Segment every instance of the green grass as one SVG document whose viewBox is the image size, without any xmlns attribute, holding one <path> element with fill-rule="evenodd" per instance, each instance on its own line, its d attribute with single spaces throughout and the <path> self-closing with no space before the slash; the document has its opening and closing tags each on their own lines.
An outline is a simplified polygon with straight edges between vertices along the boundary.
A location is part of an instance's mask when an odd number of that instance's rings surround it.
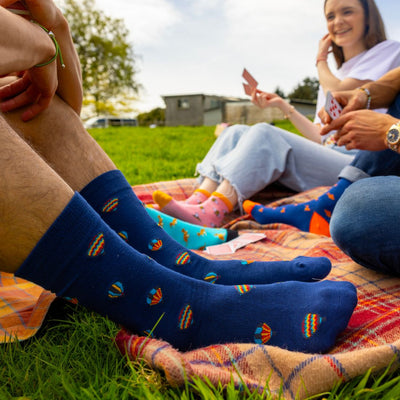
<svg viewBox="0 0 400 400">
<path fill-rule="evenodd" d="M 40 333 L 31 339 L 21 343 L 0 345 L 0 400 L 18 399 L 23 400 L 50 399 L 113 399 L 217 399 L 266 399 L 266 396 L 235 391 L 233 384 L 224 390 L 220 387 L 215 388 L 199 380 L 180 389 L 170 387 L 161 373 L 152 370 L 140 363 L 131 363 L 121 355 L 112 342 L 119 328 L 107 319 L 58 300 L 52 307 L 48 317 Z M 177 128 L 114 128 L 92 130 L 92 134 L 124 173 L 131 184 L 147 183 L 155 181 L 191 177 L 197 162 L 201 160 L 215 139 L 213 135 L 213 127 L 202 127 L 194 128 L 181 127 Z M 377 376 L 366 375 L 336 388 L 330 393 L 323 393 L 323 399 L 400 399 L 400 376 L 386 372 Z M 291 126 L 278 124 L 291 131 Z"/>
</svg>

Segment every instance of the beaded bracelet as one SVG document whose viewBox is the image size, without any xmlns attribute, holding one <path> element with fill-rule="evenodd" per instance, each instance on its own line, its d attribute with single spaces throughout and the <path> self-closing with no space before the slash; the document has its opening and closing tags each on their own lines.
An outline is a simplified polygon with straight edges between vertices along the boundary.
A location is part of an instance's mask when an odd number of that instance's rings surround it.
<svg viewBox="0 0 400 400">
<path fill-rule="evenodd" d="M 356 89 L 363 91 L 367 96 L 367 100 L 366 109 L 370 109 L 371 101 L 371 95 L 370 91 L 367 88 L 359 87 Z"/>
<path fill-rule="evenodd" d="M 54 56 L 48 61 L 47 62 L 35 65 L 35 67 L 42 67 L 46 66 L 50 64 L 54 61 L 56 60 L 57 56 L 59 57 L 61 66 L 63 68 L 65 68 L 65 65 L 63 59 L 61 50 L 53 32 L 49 30 L 35 21 L 31 22 L 35 23 L 41 27 L 49 36 L 53 42 L 55 46 L 56 52 Z"/>
</svg>

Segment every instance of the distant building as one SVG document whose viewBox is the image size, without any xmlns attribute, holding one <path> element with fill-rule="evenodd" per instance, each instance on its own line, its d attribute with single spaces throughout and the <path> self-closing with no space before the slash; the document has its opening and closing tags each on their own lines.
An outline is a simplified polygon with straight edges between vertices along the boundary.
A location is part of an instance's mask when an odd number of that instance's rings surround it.
<svg viewBox="0 0 400 400">
<path fill-rule="evenodd" d="M 165 126 L 177 126 L 181 125 L 194 126 L 211 126 L 223 122 L 225 119 L 225 112 L 227 104 L 242 101 L 240 98 L 201 94 L 186 94 L 178 95 L 163 96 L 163 99 L 166 105 L 165 120 Z"/>
<path fill-rule="evenodd" d="M 162 96 L 166 105 L 165 122 L 165 126 L 177 126 L 181 125 L 192 126 L 210 126 L 225 122 L 231 124 L 241 123 L 242 124 L 254 124 L 260 122 L 270 122 L 284 118 L 284 114 L 277 108 L 269 108 L 261 109 L 252 104 L 249 100 L 239 98 L 200 94 L 191 94 L 185 95 L 180 95 Z M 315 102 L 300 100 L 294 100 L 290 102 L 298 111 L 307 116 L 313 116 L 315 112 Z"/>
</svg>

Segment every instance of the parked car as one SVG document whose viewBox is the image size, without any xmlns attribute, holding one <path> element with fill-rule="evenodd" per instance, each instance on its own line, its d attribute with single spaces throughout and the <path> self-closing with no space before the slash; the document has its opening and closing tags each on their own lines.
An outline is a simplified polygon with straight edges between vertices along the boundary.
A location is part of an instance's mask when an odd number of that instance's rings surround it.
<svg viewBox="0 0 400 400">
<path fill-rule="evenodd" d="M 118 117 L 94 117 L 85 121 L 84 125 L 86 129 L 91 128 L 103 128 L 111 126 L 138 126 L 138 122 L 136 118 Z"/>
</svg>

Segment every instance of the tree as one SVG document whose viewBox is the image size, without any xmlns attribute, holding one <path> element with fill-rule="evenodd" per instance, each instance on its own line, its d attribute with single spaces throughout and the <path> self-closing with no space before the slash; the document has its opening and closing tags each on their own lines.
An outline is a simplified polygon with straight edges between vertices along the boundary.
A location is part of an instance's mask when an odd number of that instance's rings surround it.
<svg viewBox="0 0 400 400">
<path fill-rule="evenodd" d="M 318 94 L 319 82 L 317 78 L 307 77 L 303 79 L 302 83 L 298 84 L 294 89 L 288 96 L 289 99 L 297 99 L 312 100 L 316 100 Z"/>
<path fill-rule="evenodd" d="M 142 113 L 138 115 L 137 116 L 138 121 L 140 126 L 148 126 L 152 124 L 154 124 L 160 126 L 164 126 L 165 124 L 165 109 L 163 108 L 156 108 L 148 112 Z"/>
<path fill-rule="evenodd" d="M 79 56 L 82 68 L 83 87 L 85 96 L 85 105 L 91 105 L 97 115 L 104 110 L 113 113 L 117 104 L 127 98 L 131 98 L 137 93 L 140 86 L 135 80 L 135 60 L 132 46 L 128 40 L 129 32 L 121 19 L 114 19 L 105 15 L 102 11 L 96 9 L 94 0 L 65 0 L 64 13 L 69 23 L 73 40 Z"/>
<path fill-rule="evenodd" d="M 285 98 L 285 95 L 282 89 L 278 86 L 277 86 L 274 93 L 281 97 L 281 98 Z"/>
</svg>

